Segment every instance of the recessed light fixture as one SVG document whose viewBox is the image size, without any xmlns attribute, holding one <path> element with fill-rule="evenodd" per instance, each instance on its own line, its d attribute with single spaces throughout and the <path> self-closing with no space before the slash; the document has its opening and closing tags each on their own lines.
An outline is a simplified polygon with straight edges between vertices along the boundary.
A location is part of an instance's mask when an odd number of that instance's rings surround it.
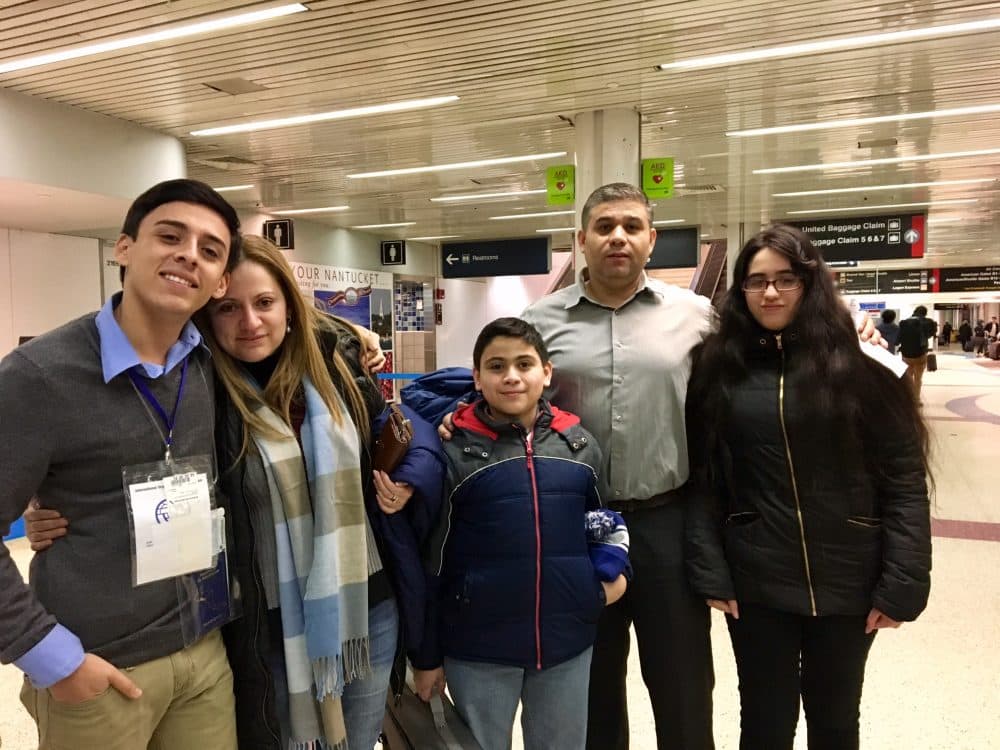
<svg viewBox="0 0 1000 750">
<path fill-rule="evenodd" d="M 808 123 L 733 131 L 726 132 L 727 137 L 747 137 L 786 133 L 864 126 L 881 123 L 966 115 L 1000 112 L 1000 104 L 964 107 L 912 113 L 905 113 L 894 115 L 858 118 L 851 118 L 821 122 Z"/>
<path fill-rule="evenodd" d="M 450 239 L 456 239 L 461 237 L 461 235 L 442 235 L 440 236 L 412 237 L 404 238 L 408 241 L 430 241 Z"/>
<path fill-rule="evenodd" d="M 555 228 L 535 229 L 536 233 L 551 234 L 570 232 L 570 233 L 575 231 L 575 227 L 566 227 L 564 228 Z"/>
<path fill-rule="evenodd" d="M 659 226 L 677 224 L 681 224 L 686 223 L 686 219 L 668 219 L 666 220 L 660 220 L 652 222 L 652 226 Z"/>
<path fill-rule="evenodd" d="M 319 113 L 267 120 L 254 121 L 245 123 L 191 131 L 191 136 L 212 136 L 271 129 L 333 120 L 346 119 L 433 107 L 458 101 L 459 96 L 446 96 L 415 100 L 402 101 Z"/>
<path fill-rule="evenodd" d="M 298 215 L 322 213 L 336 212 L 350 210 L 348 205 L 321 207 L 302 209 L 274 209 L 272 213 L 283 215 Z"/>
<path fill-rule="evenodd" d="M 566 152 L 562 151 L 511 157 L 506 157 L 484 160 L 436 165 L 361 173 L 347 175 L 348 178 L 355 179 L 369 178 L 415 174 L 431 172 L 463 169 L 529 161 L 550 159 L 565 156 Z"/>
<path fill-rule="evenodd" d="M 557 211 L 534 213 L 530 213 L 496 216 L 490 217 L 490 220 L 512 220 L 528 218 L 535 218 L 556 216 L 565 215 L 574 215 L 576 211 L 572 210 L 566 211 Z"/>
<path fill-rule="evenodd" d="M 412 226 L 417 222 L 398 222 L 396 223 L 391 223 L 367 225 L 359 225 L 350 227 L 350 228 L 360 230 L 374 229 L 393 228 Z"/>
<path fill-rule="evenodd" d="M 212 188 L 217 192 L 228 192 L 252 189 L 256 186 L 249 184 L 247 185 L 237 185 L 217 187 Z"/>
<path fill-rule="evenodd" d="M 855 48 L 915 41 L 941 36 L 973 33 L 992 30 L 1000 28 L 1000 18 L 989 18 L 984 20 L 883 33 L 845 37 L 752 50 L 693 58 L 657 65 L 660 70 L 682 70 L 731 65 L 747 62 L 836 51 Z"/>
<path fill-rule="evenodd" d="M 799 165 L 783 167 L 754 169 L 753 174 L 770 174 L 809 171 L 820 171 L 834 169 L 858 169 L 879 165 L 929 161 L 935 160 L 1000 154 L 1000 148 L 932 154 L 922 154 L 899 157 Z"/>
<path fill-rule="evenodd" d="M 946 200 L 923 202 L 906 203 L 875 205 L 869 205 L 835 208 L 817 208 L 806 210 L 787 211 L 788 214 L 819 214 L 837 212 L 842 212 L 864 210 L 874 210 L 904 208 L 922 207 L 976 203 L 978 199 L 957 199 L 953 200 Z"/>
<path fill-rule="evenodd" d="M 700 238 L 709 238 L 711 234 L 707 233 L 701 233 L 700 236 Z"/>
<path fill-rule="evenodd" d="M 868 186 L 792 192 L 772 194 L 772 197 L 795 197 L 833 194 L 867 192 L 937 186 L 973 184 L 996 182 L 995 178 L 979 178 L 975 179 L 947 180 L 938 181 L 895 184 L 891 185 Z"/>
<path fill-rule="evenodd" d="M 105 41 L 0 63 L 0 74 L 101 54 L 108 52 L 222 30 L 234 27 L 257 23 L 308 10 L 306 6 L 300 3 L 293 3 L 270 8 L 231 15 L 225 15 L 147 33 Z"/>
<path fill-rule="evenodd" d="M 474 200 L 481 200 L 543 194 L 547 192 L 544 188 L 534 190 L 517 190 L 505 192 L 498 192 L 466 194 L 447 195 L 429 199 L 433 202 L 454 202 Z"/>
</svg>

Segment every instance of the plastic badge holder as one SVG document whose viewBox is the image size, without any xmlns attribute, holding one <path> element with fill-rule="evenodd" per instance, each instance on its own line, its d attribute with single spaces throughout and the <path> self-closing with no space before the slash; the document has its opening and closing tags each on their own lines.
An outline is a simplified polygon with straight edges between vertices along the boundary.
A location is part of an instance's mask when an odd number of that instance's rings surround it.
<svg viewBox="0 0 1000 750">
<path fill-rule="evenodd" d="M 178 609 L 185 645 L 191 645 L 207 633 L 236 617 L 240 604 L 234 593 L 238 588 L 231 583 L 226 552 L 225 511 L 216 507 L 214 466 L 211 456 L 195 456 L 124 467 L 123 478 L 129 524 L 133 586 L 174 578 L 177 587 Z"/>
</svg>

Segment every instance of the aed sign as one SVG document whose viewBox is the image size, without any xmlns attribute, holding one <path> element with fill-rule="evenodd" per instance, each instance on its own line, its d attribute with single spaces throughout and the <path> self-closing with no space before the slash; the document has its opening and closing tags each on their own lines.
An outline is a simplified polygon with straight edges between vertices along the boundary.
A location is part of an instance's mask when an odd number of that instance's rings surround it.
<svg viewBox="0 0 1000 750">
<path fill-rule="evenodd" d="M 641 163 L 642 183 L 643 193 L 650 199 L 672 198 L 674 193 L 674 159 L 670 157 L 663 157 L 659 158 L 643 159 Z"/>
<path fill-rule="evenodd" d="M 894 214 L 881 216 L 818 219 L 803 221 L 782 221 L 804 231 L 827 262 L 914 258 L 923 258 L 926 245 L 926 214 Z"/>
</svg>

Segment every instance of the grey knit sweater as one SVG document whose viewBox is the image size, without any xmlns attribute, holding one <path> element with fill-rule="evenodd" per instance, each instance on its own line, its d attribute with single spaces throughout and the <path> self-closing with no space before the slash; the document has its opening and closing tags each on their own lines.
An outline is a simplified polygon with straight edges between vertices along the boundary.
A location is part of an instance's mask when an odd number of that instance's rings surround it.
<svg viewBox="0 0 1000 750">
<path fill-rule="evenodd" d="M 122 467 L 161 460 L 164 453 L 162 438 L 125 372 L 104 384 L 95 314 L 89 314 L 17 348 L 0 361 L 0 531 L 5 533 L 35 495 L 44 507 L 60 511 L 70 522 L 70 534 L 31 561 L 30 588 L 24 584 L 5 546 L 0 545 L 0 661 L 6 663 L 19 658 L 37 644 L 58 622 L 76 634 L 85 648 L 123 669 L 183 648 L 176 581 L 172 579 L 133 588 L 131 581 L 130 537 L 122 479 Z M 208 354 L 201 348 L 192 353 L 174 432 L 174 456 L 214 455 L 213 432 L 214 398 Z M 181 367 L 175 367 L 169 374 L 149 382 L 151 390 L 169 411 L 176 397 Z"/>
</svg>

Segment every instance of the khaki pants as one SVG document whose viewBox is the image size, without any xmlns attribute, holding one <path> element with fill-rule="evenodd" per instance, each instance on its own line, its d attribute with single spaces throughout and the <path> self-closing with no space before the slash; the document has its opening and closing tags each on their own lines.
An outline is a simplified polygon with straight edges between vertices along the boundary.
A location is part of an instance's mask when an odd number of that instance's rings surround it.
<svg viewBox="0 0 1000 750">
<path fill-rule="evenodd" d="M 908 369 L 905 375 L 910 381 L 915 399 L 919 402 L 923 375 L 926 368 L 928 355 L 924 354 L 915 358 L 902 357 L 903 361 L 908 365 Z"/>
<path fill-rule="evenodd" d="M 138 700 L 127 699 L 112 687 L 93 699 L 72 706 L 54 701 L 47 690 L 35 690 L 26 678 L 20 698 L 38 726 L 39 750 L 192 750 L 203 748 L 214 750 L 237 750 L 232 676 L 221 636 L 216 630 L 193 645 L 175 653 L 125 670 L 128 675 L 144 692 Z"/>
</svg>

